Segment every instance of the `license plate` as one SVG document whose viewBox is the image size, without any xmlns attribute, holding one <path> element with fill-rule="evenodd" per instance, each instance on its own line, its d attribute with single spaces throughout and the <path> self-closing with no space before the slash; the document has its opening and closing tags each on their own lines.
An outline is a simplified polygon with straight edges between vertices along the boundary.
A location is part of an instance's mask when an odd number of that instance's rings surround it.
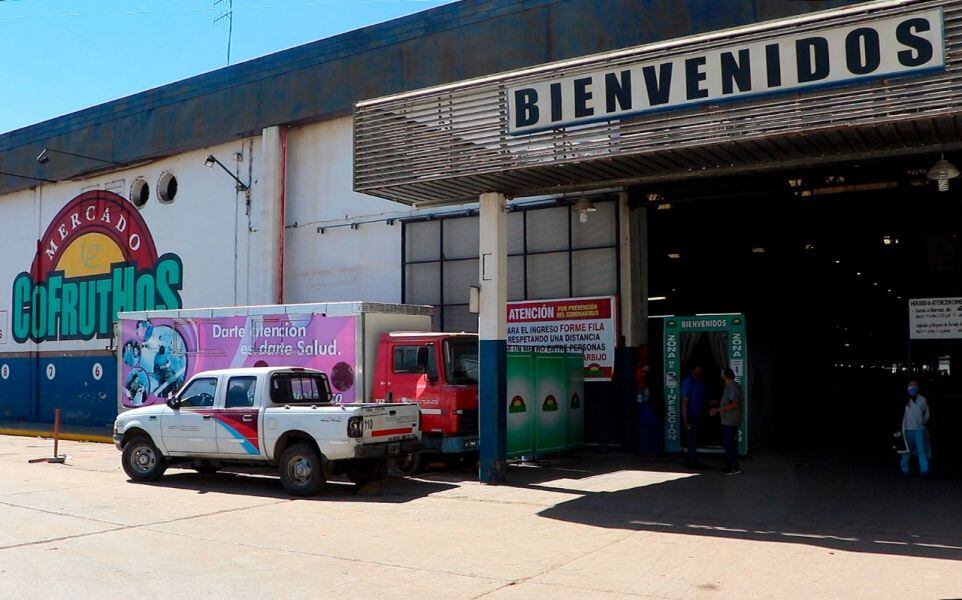
<svg viewBox="0 0 962 600">
<path fill-rule="evenodd" d="M 387 447 L 387 454 L 395 455 L 400 453 L 400 443 L 389 443 Z"/>
</svg>

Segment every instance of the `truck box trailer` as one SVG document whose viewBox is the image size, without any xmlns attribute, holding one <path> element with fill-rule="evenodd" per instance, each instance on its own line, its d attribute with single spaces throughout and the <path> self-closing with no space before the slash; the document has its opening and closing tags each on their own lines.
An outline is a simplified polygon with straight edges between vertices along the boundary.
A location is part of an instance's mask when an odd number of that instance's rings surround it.
<svg viewBox="0 0 962 600">
<path fill-rule="evenodd" d="M 338 302 L 331 303 L 278 305 L 125 312 L 119 313 L 117 326 L 118 364 L 118 411 L 140 406 L 164 403 L 168 394 L 176 391 L 196 372 L 215 369 L 268 366 L 297 366 L 318 369 L 329 375 L 336 402 L 349 403 L 373 400 L 373 370 L 364 367 L 375 364 L 381 334 L 397 331 L 430 331 L 433 307 L 365 302 Z"/>
<path fill-rule="evenodd" d="M 408 402 L 420 404 L 423 439 L 427 452 L 460 453 L 478 449 L 477 335 L 473 334 L 431 332 L 432 307 L 364 302 L 233 307 L 131 312 L 120 313 L 118 323 L 118 411 L 163 403 L 197 372 L 238 367 L 310 367 L 328 374 L 336 403 L 369 402 Z"/>
</svg>

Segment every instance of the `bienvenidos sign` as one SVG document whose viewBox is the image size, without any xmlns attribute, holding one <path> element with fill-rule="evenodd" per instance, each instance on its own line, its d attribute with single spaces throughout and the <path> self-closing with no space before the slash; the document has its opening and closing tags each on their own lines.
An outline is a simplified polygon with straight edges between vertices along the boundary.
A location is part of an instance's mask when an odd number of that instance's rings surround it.
<svg viewBox="0 0 962 600">
<path fill-rule="evenodd" d="M 616 119 L 656 111 L 686 108 L 698 105 L 827 86 L 849 85 L 871 79 L 918 75 L 945 69 L 943 16 L 940 7 L 818 31 L 793 34 L 620 66 L 614 68 L 515 86 L 508 89 L 509 133 L 517 135 L 561 127 Z"/>
</svg>

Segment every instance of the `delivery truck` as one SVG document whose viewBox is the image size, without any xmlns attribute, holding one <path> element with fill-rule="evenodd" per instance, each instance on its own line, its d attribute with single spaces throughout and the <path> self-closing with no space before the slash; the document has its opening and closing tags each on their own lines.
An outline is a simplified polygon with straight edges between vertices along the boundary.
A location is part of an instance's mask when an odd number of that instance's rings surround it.
<svg viewBox="0 0 962 600">
<path fill-rule="evenodd" d="M 419 403 L 423 452 L 457 455 L 478 449 L 478 343 L 476 334 L 431 332 L 433 307 L 365 302 L 326 303 L 124 312 L 119 313 L 116 338 L 118 363 L 118 411 L 164 403 L 198 372 L 241 367 L 302 367 L 320 370 L 328 376 L 335 404 L 348 404 L 360 402 Z"/>
</svg>

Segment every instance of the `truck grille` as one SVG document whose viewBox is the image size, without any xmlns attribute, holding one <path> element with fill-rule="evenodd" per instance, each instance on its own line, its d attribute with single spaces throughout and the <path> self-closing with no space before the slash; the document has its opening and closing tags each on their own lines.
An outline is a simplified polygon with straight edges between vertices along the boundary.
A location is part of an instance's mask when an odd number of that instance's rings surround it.
<svg viewBox="0 0 962 600">
<path fill-rule="evenodd" d="M 466 435 L 477 434 L 479 430 L 478 415 L 478 409 L 472 409 L 470 410 L 463 410 L 463 413 L 458 416 L 458 426 L 457 435 Z"/>
</svg>

